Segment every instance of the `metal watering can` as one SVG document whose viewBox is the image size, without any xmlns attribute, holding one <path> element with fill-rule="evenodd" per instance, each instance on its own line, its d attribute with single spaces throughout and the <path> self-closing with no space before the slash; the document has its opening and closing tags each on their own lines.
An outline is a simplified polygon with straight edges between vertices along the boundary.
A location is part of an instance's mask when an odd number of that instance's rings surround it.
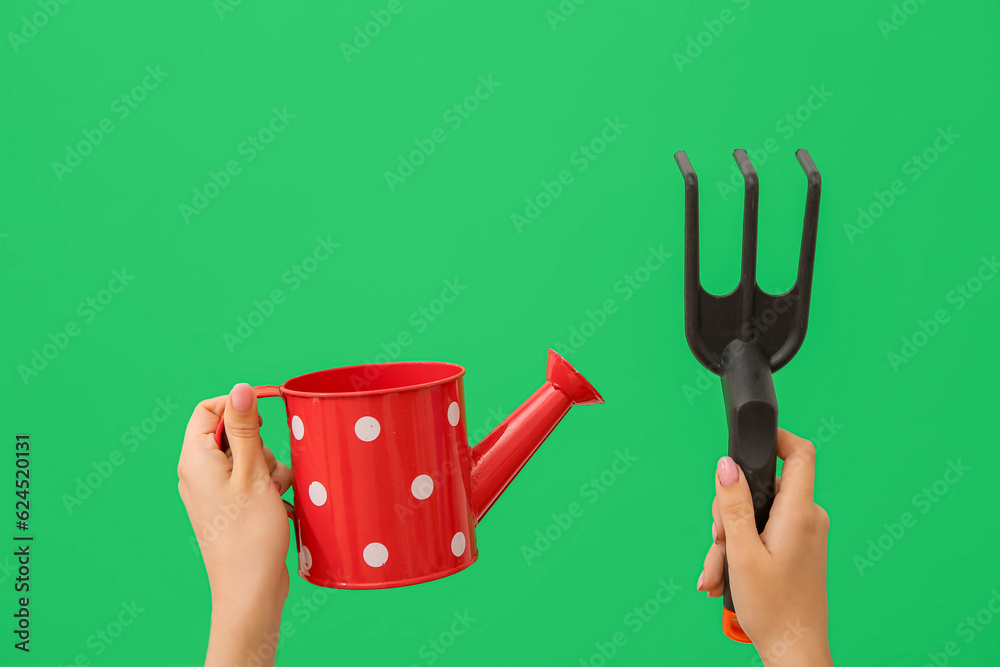
<svg viewBox="0 0 1000 667">
<path fill-rule="evenodd" d="M 451 575 L 471 565 L 478 557 L 475 527 L 573 405 L 604 403 L 600 394 L 560 355 L 549 349 L 546 382 L 477 445 L 468 447 L 463 385 L 464 367 L 444 362 L 397 362 L 343 367 L 301 375 L 280 384 L 254 387 L 258 397 L 280 397 L 284 399 L 290 432 L 295 507 L 286 502 L 286 510 L 294 524 L 299 556 L 299 574 L 307 581 L 321 586 L 348 589 L 386 588 L 413 585 Z M 224 447 L 224 422 L 216 430 L 216 442 Z"/>
</svg>

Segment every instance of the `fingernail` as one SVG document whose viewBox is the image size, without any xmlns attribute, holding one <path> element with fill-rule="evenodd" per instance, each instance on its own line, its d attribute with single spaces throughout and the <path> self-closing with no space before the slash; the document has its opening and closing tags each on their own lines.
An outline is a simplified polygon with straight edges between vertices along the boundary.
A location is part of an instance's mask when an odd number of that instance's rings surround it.
<svg viewBox="0 0 1000 667">
<path fill-rule="evenodd" d="M 263 422 L 261 415 L 258 415 L 258 422 L 261 427 Z"/>
<path fill-rule="evenodd" d="M 244 412 L 250 409 L 252 402 L 252 390 L 249 384 L 245 383 L 238 383 L 233 388 L 230 395 L 233 408 L 239 412 Z"/>
<path fill-rule="evenodd" d="M 279 483 L 275 482 L 274 486 L 279 493 L 280 495 L 281 491 L 281 486 Z"/>
<path fill-rule="evenodd" d="M 704 572 L 703 570 L 699 576 L 696 587 L 697 590 L 700 591 L 702 590 L 702 585 L 704 577 Z"/>
<path fill-rule="evenodd" d="M 727 456 L 721 458 L 718 463 L 718 475 L 720 483 L 724 487 L 730 486 L 738 480 L 739 476 L 735 461 L 731 458 Z"/>
<path fill-rule="evenodd" d="M 712 533 L 713 543 L 717 542 L 718 538 L 717 537 L 718 534 L 717 529 L 715 522 L 713 522 L 712 527 Z"/>
</svg>

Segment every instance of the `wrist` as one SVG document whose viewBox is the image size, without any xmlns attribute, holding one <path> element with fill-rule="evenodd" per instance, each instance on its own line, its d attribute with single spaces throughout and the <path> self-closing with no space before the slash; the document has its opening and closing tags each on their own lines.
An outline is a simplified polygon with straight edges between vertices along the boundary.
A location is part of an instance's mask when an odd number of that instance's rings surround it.
<svg viewBox="0 0 1000 667">
<path fill-rule="evenodd" d="M 240 579 L 229 578 L 210 580 L 211 595 L 213 610 L 213 621 L 217 610 L 227 609 L 227 616 L 244 614 L 256 611 L 266 615 L 279 617 L 289 592 L 289 581 L 286 573 L 284 577 L 247 577 Z"/>
<path fill-rule="evenodd" d="M 212 591 L 212 625 L 220 624 L 224 627 L 235 625 L 255 627 L 259 629 L 266 629 L 279 623 L 287 593 L 273 588 L 267 588 L 262 590 Z"/>
<path fill-rule="evenodd" d="M 757 648 L 764 667 L 833 667 L 833 663 L 828 640 L 823 639 L 808 642 L 804 641 L 792 643 L 777 642 L 766 648 Z"/>
<path fill-rule="evenodd" d="M 278 645 L 281 639 L 281 619 L 283 596 L 278 602 L 272 594 L 262 598 L 249 595 L 218 597 L 213 594 L 211 626 L 206 665 L 223 665 L 227 667 L 237 664 L 273 665 Z"/>
</svg>

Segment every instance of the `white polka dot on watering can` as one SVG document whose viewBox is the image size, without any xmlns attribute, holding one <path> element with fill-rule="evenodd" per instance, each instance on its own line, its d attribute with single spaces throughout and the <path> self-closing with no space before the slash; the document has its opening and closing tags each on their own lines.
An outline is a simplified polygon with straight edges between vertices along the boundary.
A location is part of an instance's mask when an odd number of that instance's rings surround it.
<svg viewBox="0 0 1000 667">
<path fill-rule="evenodd" d="M 310 499 L 315 506 L 321 506 L 326 503 L 328 495 L 326 488 L 320 481 L 313 481 L 308 488 L 308 494 Z"/>
<path fill-rule="evenodd" d="M 366 563 L 370 566 L 376 568 L 380 567 L 385 564 L 388 558 L 388 552 L 386 547 L 382 543 L 374 542 L 367 545 L 363 552 L 363 557 Z"/>
<path fill-rule="evenodd" d="M 453 426 L 457 426 L 459 422 L 460 418 L 460 408 L 458 403 L 453 401 L 448 407 L 447 416 L 449 423 Z"/>
<path fill-rule="evenodd" d="M 301 440 L 304 435 L 304 426 L 303 422 L 299 416 L 296 415 L 291 418 L 291 429 L 292 433 L 296 440 Z"/>
<path fill-rule="evenodd" d="M 310 552 L 308 548 L 303 545 L 299 553 L 300 569 L 307 572 L 311 569 L 312 563 L 312 557 Z"/>
<path fill-rule="evenodd" d="M 380 433 L 380 424 L 376 418 L 369 416 L 364 416 L 357 420 L 355 427 L 355 433 L 358 438 L 365 442 L 370 442 L 375 440 Z"/>
<path fill-rule="evenodd" d="M 425 500 L 432 494 L 434 486 L 433 480 L 429 475 L 421 474 L 414 478 L 411 484 L 411 492 L 414 497 L 419 500 Z"/>
<path fill-rule="evenodd" d="M 463 555 L 466 549 L 466 543 L 467 541 L 464 532 L 460 531 L 453 536 L 451 543 L 451 549 L 453 554 L 458 557 Z"/>
</svg>

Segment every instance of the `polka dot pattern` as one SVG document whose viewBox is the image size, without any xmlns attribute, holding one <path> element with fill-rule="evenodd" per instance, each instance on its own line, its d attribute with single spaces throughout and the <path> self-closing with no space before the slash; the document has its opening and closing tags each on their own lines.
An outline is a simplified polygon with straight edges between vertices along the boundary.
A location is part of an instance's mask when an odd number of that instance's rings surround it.
<svg viewBox="0 0 1000 667">
<path fill-rule="evenodd" d="M 451 551 L 456 557 L 460 557 L 465 553 L 467 542 L 465 532 L 459 531 L 453 537 L 451 541 Z"/>
<path fill-rule="evenodd" d="M 382 543 L 374 542 L 367 545 L 363 552 L 364 561 L 370 566 L 374 568 L 378 568 L 384 565 L 388 559 L 388 550 Z"/>
<path fill-rule="evenodd" d="M 300 568 L 302 571 L 307 572 L 312 568 L 312 557 L 311 553 L 307 547 L 303 545 L 300 550 L 299 556 Z"/>
<path fill-rule="evenodd" d="M 368 442 L 374 441 L 379 435 L 382 427 L 376 418 L 369 416 L 364 416 L 357 420 L 355 424 L 355 434 L 361 441 Z"/>
<path fill-rule="evenodd" d="M 329 406 L 294 402 L 287 418 L 293 445 L 301 462 L 299 511 L 295 521 L 299 547 L 297 555 L 299 574 L 308 581 L 326 581 L 332 563 L 339 563 L 342 570 L 337 576 L 348 585 L 369 586 L 384 582 L 419 581 L 467 566 L 473 559 L 474 525 L 467 510 L 468 470 L 457 464 L 455 448 L 466 443 L 460 384 L 433 387 L 433 399 L 417 392 Z M 345 542 L 328 540 L 331 521 L 354 534 Z M 306 419 L 310 421 L 310 441 L 305 441 Z M 309 547 L 302 543 L 304 527 Z"/>
<path fill-rule="evenodd" d="M 434 485 L 433 479 L 429 475 L 421 474 L 414 478 L 411 484 L 411 493 L 417 500 L 424 500 L 430 497 L 433 491 Z"/>
<path fill-rule="evenodd" d="M 308 488 L 308 494 L 311 502 L 318 507 L 322 506 L 326 503 L 328 496 L 325 486 L 320 481 L 313 481 Z"/>
</svg>

